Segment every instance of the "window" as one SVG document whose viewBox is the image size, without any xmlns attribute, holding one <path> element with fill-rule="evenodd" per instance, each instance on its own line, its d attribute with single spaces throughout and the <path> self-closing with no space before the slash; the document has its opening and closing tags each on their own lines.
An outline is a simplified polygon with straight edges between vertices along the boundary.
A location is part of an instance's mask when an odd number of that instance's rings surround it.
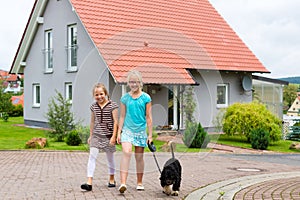
<svg viewBox="0 0 300 200">
<path fill-rule="evenodd" d="M 228 84 L 218 84 L 217 87 L 217 107 L 227 107 L 228 105 Z"/>
<path fill-rule="evenodd" d="M 40 101 L 41 103 L 40 98 L 41 98 L 40 95 L 40 84 L 33 84 L 33 106 L 36 107 L 40 107 Z"/>
<path fill-rule="evenodd" d="M 68 42 L 67 46 L 68 58 L 68 71 L 77 71 L 77 29 L 76 25 L 71 25 L 69 26 L 68 27 Z"/>
<path fill-rule="evenodd" d="M 50 73 L 53 72 L 53 49 L 52 34 L 52 30 L 47 30 L 46 32 L 45 30 L 45 35 L 44 39 L 45 41 L 44 48 L 45 46 L 44 53 L 45 70 L 46 73 Z"/>
<path fill-rule="evenodd" d="M 72 83 L 66 83 L 65 86 L 65 97 L 68 101 L 69 100 L 70 103 L 72 103 Z"/>
</svg>

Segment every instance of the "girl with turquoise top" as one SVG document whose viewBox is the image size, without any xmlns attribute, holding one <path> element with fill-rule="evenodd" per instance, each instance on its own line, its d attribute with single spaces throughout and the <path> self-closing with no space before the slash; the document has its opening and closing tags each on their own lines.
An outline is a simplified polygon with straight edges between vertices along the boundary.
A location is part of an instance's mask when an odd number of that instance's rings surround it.
<svg viewBox="0 0 300 200">
<path fill-rule="evenodd" d="M 121 184 L 119 188 L 120 193 L 124 193 L 127 189 L 126 182 L 128 175 L 128 171 L 131 157 L 132 153 L 132 146 L 134 146 L 134 152 L 136 163 L 137 185 L 136 190 L 145 190 L 142 182 L 144 171 L 144 149 L 148 143 L 152 142 L 152 130 L 151 97 L 146 93 L 142 91 L 143 84 L 141 75 L 139 71 L 133 70 L 128 73 L 127 80 L 127 84 L 131 90 L 121 97 L 120 111 L 119 126 L 117 137 L 117 142 L 122 144 L 122 150 L 123 152 L 121 160 L 120 172 Z M 148 127 L 148 136 L 146 131 Z"/>
</svg>

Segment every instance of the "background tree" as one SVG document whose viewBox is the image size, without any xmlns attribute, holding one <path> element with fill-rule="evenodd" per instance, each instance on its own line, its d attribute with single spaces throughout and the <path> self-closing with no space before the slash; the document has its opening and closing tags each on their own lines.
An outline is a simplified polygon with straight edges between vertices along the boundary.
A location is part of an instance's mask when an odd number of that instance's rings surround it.
<svg viewBox="0 0 300 200">
<path fill-rule="evenodd" d="M 186 120 L 186 122 L 194 122 L 195 120 L 193 115 L 196 107 L 196 104 L 194 98 L 194 88 L 192 87 L 188 87 L 185 92 L 184 97 L 184 102 L 183 110 L 185 114 Z"/>
<path fill-rule="evenodd" d="M 283 103 L 286 111 L 287 110 L 291 107 L 291 106 L 297 96 L 297 90 L 299 87 L 299 85 L 295 84 L 290 84 L 285 86 L 284 85 L 283 94 Z"/>
<path fill-rule="evenodd" d="M 7 113 L 11 110 L 13 109 L 13 105 L 11 101 L 11 97 L 12 95 L 8 93 L 4 93 L 5 88 L 3 82 L 5 81 L 1 80 L 0 81 L 0 113 Z"/>
<path fill-rule="evenodd" d="M 195 122 L 194 113 L 196 106 L 196 104 L 194 98 L 194 88 L 192 87 L 188 87 L 185 92 L 184 99 L 185 104 L 184 105 L 184 111 L 186 119 L 185 122 L 186 129 L 185 130 L 182 138 L 185 145 L 189 148 L 206 148 L 206 147 L 210 140 L 207 133 L 202 126 L 200 122 Z"/>
</svg>

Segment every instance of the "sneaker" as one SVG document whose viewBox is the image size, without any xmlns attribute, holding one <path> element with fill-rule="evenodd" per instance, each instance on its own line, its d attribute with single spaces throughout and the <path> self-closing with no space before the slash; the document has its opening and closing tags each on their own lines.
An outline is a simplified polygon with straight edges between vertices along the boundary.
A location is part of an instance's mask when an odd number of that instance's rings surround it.
<svg viewBox="0 0 300 200">
<path fill-rule="evenodd" d="M 140 191 L 143 191 L 144 190 L 144 186 L 142 185 L 137 185 L 136 189 Z"/>
<path fill-rule="evenodd" d="M 86 183 L 85 183 L 81 185 L 81 189 L 89 191 L 93 190 L 92 189 L 92 185 L 90 185 Z"/>
<path fill-rule="evenodd" d="M 127 189 L 126 185 L 125 184 L 121 184 L 118 190 L 119 190 L 120 193 L 124 193 Z"/>
</svg>

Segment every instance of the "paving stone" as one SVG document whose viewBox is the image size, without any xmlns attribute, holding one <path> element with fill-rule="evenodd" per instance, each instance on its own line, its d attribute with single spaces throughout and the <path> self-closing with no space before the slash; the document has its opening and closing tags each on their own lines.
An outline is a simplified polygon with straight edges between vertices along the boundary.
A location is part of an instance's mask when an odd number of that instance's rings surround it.
<svg viewBox="0 0 300 200">
<path fill-rule="evenodd" d="M 291 165 L 266 162 L 259 162 L 238 158 L 223 156 L 223 152 L 230 153 L 234 151 L 225 151 L 189 153 L 175 153 L 176 158 L 180 160 L 182 167 L 182 181 L 180 193 L 178 197 L 168 196 L 162 193 L 162 189 L 159 182 L 160 175 L 153 157 L 152 153 L 145 153 L 145 168 L 144 181 L 145 191 L 141 192 L 135 189 L 136 185 L 135 162 L 133 156 L 131 160 L 127 185 L 128 189 L 123 195 L 118 193 L 119 175 L 119 162 L 122 154 L 118 151 L 115 156 L 117 169 L 116 178 L 117 184 L 117 188 L 107 188 L 107 182 L 108 179 L 106 158 L 104 153 L 100 153 L 97 162 L 94 180 L 93 191 L 89 192 L 85 192 L 80 189 L 80 185 L 86 181 L 86 169 L 88 157 L 88 152 L 50 151 L 0 151 L 0 198 L 5 200 L 8 199 L 16 200 L 23 199 L 52 199 L 121 199 L 167 199 L 183 199 L 194 191 L 212 184 L 224 181 L 242 177 L 284 172 L 300 171 L 300 166 Z M 299 199 L 300 180 L 296 179 L 290 179 L 291 183 L 297 181 L 299 182 L 289 187 L 289 183 L 281 190 L 286 195 L 291 194 L 294 199 Z M 155 154 L 161 169 L 163 165 L 172 155 L 168 152 Z M 243 194 L 236 193 L 236 199 L 248 199 L 244 194 L 248 195 L 247 189 L 243 189 Z M 263 171 L 239 171 L 235 168 L 259 168 Z M 256 187 L 249 184 L 249 190 L 254 191 Z M 272 182 L 276 186 L 279 182 Z M 217 194 L 221 190 L 216 189 Z M 258 191 L 264 193 L 262 189 Z"/>
</svg>

